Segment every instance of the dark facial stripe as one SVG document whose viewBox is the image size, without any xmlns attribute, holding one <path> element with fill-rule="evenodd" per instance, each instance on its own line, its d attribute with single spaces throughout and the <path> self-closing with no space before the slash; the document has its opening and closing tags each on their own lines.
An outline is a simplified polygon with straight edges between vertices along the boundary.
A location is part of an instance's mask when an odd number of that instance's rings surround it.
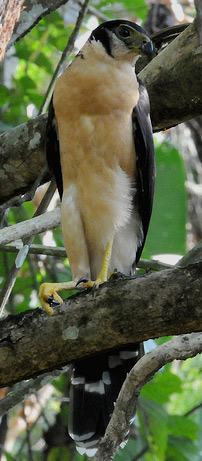
<svg viewBox="0 0 202 461">
<path fill-rule="evenodd" d="M 110 41 L 110 37 L 108 32 L 106 28 L 104 26 L 94 30 L 91 35 L 89 41 L 91 42 L 94 38 L 96 41 L 100 41 L 105 49 L 109 56 L 113 57 L 112 53 L 111 52 Z"/>
</svg>

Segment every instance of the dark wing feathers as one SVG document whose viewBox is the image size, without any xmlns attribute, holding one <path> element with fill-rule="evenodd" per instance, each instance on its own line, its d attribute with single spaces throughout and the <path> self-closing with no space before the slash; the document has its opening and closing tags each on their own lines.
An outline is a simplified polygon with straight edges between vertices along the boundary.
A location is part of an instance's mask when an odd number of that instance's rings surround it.
<svg viewBox="0 0 202 461">
<path fill-rule="evenodd" d="M 60 155 L 59 145 L 58 132 L 57 123 L 53 103 L 53 96 L 52 98 L 49 107 L 47 123 L 46 130 L 46 147 L 45 145 L 46 153 L 46 157 L 49 169 L 54 175 L 59 193 L 61 199 L 62 197 L 63 191 L 62 170 L 61 172 Z"/>
<path fill-rule="evenodd" d="M 136 160 L 138 172 L 137 197 L 135 197 L 136 205 L 138 208 L 139 213 L 142 220 L 143 232 L 143 240 L 140 247 L 138 248 L 136 256 L 136 264 L 138 261 L 143 249 L 149 225 L 152 210 L 155 182 L 155 154 L 154 150 L 152 126 L 150 116 L 150 107 L 148 94 L 146 89 L 138 77 L 139 89 L 139 99 L 137 104 L 133 111 L 133 130 L 136 153 Z"/>
</svg>

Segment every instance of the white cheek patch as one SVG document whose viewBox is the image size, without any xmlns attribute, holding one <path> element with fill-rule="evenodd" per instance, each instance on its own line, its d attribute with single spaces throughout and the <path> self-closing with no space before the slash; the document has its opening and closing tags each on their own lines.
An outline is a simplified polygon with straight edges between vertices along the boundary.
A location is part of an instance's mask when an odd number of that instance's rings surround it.
<svg viewBox="0 0 202 461">
<path fill-rule="evenodd" d="M 122 40 L 118 39 L 118 38 L 113 32 L 109 31 L 107 31 L 110 37 L 110 45 L 112 56 L 116 59 L 120 58 L 129 53 L 129 50 Z"/>
</svg>

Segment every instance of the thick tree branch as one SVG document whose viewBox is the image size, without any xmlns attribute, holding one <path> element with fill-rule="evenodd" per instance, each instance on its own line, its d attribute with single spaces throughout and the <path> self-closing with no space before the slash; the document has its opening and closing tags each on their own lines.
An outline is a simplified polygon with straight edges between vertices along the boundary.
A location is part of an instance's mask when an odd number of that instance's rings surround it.
<svg viewBox="0 0 202 461">
<path fill-rule="evenodd" d="M 160 130 L 175 125 L 202 113 L 202 86 L 199 76 L 202 72 L 202 55 L 201 48 L 199 44 L 199 37 L 195 28 L 195 24 L 192 24 L 183 32 L 163 51 L 141 71 L 140 76 L 147 87 L 149 92 L 151 105 L 152 118 L 154 130 Z M 39 168 L 43 168 L 45 161 L 44 152 L 45 128 L 46 116 L 43 115 L 20 126 L 0 136 L 1 154 L 0 167 L 1 171 L 0 180 L 0 191 L 1 203 L 3 203 L 11 197 L 21 192 L 25 192 L 35 180 L 38 175 Z"/>
<path fill-rule="evenodd" d="M 202 318 L 201 314 L 202 298 L 201 282 L 202 278 L 202 262 L 185 267 L 162 271 L 134 279 L 123 278 L 111 281 L 99 288 L 98 292 L 94 295 L 90 292 L 78 294 L 70 298 L 61 306 L 55 309 L 55 314 L 51 317 L 39 309 L 9 317 L 1 322 L 0 339 L 0 385 L 5 386 L 10 384 L 65 365 L 73 361 L 121 346 L 148 339 L 166 335 L 188 333 L 195 331 L 202 331 Z"/>
<path fill-rule="evenodd" d="M 24 1 L 25 0 L 3 0 L 5 1 L 1 2 L 0 8 L 0 25 L 1 23 L 0 32 L 0 62 L 4 57 L 7 45 L 12 35 L 15 24 L 18 22 Z"/>
<path fill-rule="evenodd" d="M 46 123 L 47 115 L 42 115 L 8 131 L 7 131 L 0 136 L 0 203 L 3 203 L 10 198 L 21 193 L 25 193 L 28 188 L 33 184 L 39 175 L 39 171 L 43 169 L 45 165 L 44 146 Z M 48 175 L 43 181 L 50 179 Z"/>
<path fill-rule="evenodd" d="M 109 461 L 113 460 L 115 455 L 119 448 L 120 444 L 126 437 L 129 430 L 131 418 L 134 416 L 136 409 L 139 394 L 142 388 L 162 366 L 176 359 L 180 360 L 184 360 L 197 354 L 202 352 L 202 334 L 193 333 L 193 334 L 176 337 L 170 341 L 159 346 L 140 359 L 127 376 L 115 405 L 115 408 L 108 426 L 105 435 L 100 444 L 98 451 L 94 457 L 94 461 Z"/>
<path fill-rule="evenodd" d="M 140 72 L 140 76 L 149 91 L 153 129 L 156 131 L 170 127 L 192 118 L 202 113 L 202 88 L 199 75 L 202 75 L 202 50 L 200 44 L 195 22 L 188 27 L 174 40 L 154 59 Z"/>
<path fill-rule="evenodd" d="M 202 45 L 202 5 L 201 0 L 194 0 L 196 11 L 196 21 L 197 27 L 200 43 L 201 47 Z"/>
</svg>

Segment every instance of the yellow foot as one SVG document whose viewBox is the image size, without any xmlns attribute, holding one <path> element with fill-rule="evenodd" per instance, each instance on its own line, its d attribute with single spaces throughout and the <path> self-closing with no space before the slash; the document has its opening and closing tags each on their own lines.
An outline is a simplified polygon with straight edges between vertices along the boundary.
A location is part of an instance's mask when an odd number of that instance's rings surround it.
<svg viewBox="0 0 202 461">
<path fill-rule="evenodd" d="M 58 295 L 57 291 L 66 290 L 74 290 L 76 285 L 75 282 L 71 281 L 72 282 L 56 283 L 45 283 L 41 284 L 39 291 L 39 295 L 38 295 L 41 305 L 49 315 L 53 315 L 53 310 L 51 306 L 52 305 L 59 305 L 63 303 L 63 302 L 62 298 Z"/>
<path fill-rule="evenodd" d="M 108 271 L 111 258 L 112 248 L 113 240 L 111 240 L 111 241 L 107 243 L 105 251 L 101 270 L 96 280 L 94 281 L 90 281 L 92 280 L 83 283 L 84 288 L 96 288 L 96 289 L 102 284 L 107 281 L 108 277 Z"/>
<path fill-rule="evenodd" d="M 107 281 L 107 278 L 103 279 L 102 279 L 98 277 L 95 281 L 90 280 L 86 282 L 83 283 L 83 287 L 86 288 L 93 288 L 97 289 L 100 285 Z"/>
</svg>

